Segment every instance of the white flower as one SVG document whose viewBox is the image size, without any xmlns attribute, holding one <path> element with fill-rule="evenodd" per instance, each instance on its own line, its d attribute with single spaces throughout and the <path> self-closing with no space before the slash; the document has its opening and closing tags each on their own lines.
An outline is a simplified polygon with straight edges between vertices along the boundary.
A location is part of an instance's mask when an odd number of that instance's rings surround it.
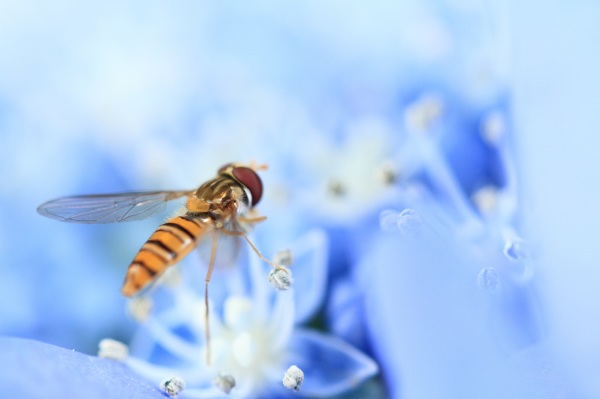
<svg viewBox="0 0 600 399">
<path fill-rule="evenodd" d="M 377 367 L 370 359 L 349 345 L 323 333 L 296 328 L 294 289 L 282 292 L 272 291 L 265 278 L 266 266 L 254 257 L 250 257 L 250 292 L 227 295 L 221 307 L 211 302 L 211 318 L 210 365 L 206 361 L 206 350 L 203 296 L 183 285 L 173 291 L 175 305 L 163 312 L 149 317 L 139 333 L 134 357 L 127 358 L 127 364 L 148 379 L 159 381 L 170 375 L 178 375 L 186 381 L 187 389 L 181 393 L 181 398 L 208 397 L 221 397 L 225 392 L 236 398 L 257 397 L 269 397 L 268 393 L 284 389 L 280 378 L 292 364 L 304 371 L 305 378 L 302 393 L 308 396 L 322 396 L 339 394 L 376 373 Z M 322 257 L 317 255 L 326 243 L 320 234 L 309 234 L 293 248 L 299 269 L 325 275 L 323 264 L 309 264 Z M 294 382 L 286 385 L 297 389 L 303 383 L 299 373 L 292 367 L 290 377 Z M 298 289 L 304 289 L 314 312 L 321 300 L 310 300 L 310 286 L 301 285 Z M 306 279 L 320 297 L 323 293 L 317 278 Z"/>
</svg>

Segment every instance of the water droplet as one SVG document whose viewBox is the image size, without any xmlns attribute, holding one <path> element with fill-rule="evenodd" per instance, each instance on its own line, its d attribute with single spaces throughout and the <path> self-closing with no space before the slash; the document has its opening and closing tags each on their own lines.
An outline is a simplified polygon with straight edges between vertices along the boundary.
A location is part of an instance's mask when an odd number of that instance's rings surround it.
<svg viewBox="0 0 600 399">
<path fill-rule="evenodd" d="M 477 279 L 477 283 L 479 287 L 489 290 L 493 291 L 497 289 L 499 285 L 499 277 L 496 270 L 491 267 L 487 267 L 482 269 L 478 275 Z"/>
<path fill-rule="evenodd" d="M 511 260 L 515 261 L 528 259 L 528 255 L 527 246 L 523 239 L 519 237 L 514 237 L 516 238 L 509 239 L 505 244 L 503 252 L 505 256 L 506 256 Z"/>
<path fill-rule="evenodd" d="M 421 220 L 418 214 L 415 210 L 408 208 L 399 213 L 397 211 L 389 209 L 381 212 L 379 219 L 381 230 L 385 232 L 399 232 L 408 235 L 415 234 L 420 228 Z"/>
<path fill-rule="evenodd" d="M 415 210 L 407 208 L 402 211 L 398 216 L 397 225 L 398 230 L 403 234 L 410 235 L 417 233 L 419 231 L 421 224 L 421 220 L 419 214 Z"/>
</svg>

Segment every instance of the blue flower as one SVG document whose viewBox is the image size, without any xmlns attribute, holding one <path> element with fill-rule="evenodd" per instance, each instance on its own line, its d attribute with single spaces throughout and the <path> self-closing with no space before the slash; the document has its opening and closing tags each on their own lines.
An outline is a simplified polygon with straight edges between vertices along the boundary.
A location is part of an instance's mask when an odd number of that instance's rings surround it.
<svg viewBox="0 0 600 399">
<path fill-rule="evenodd" d="M 428 397 L 460 398 L 469 397 L 542 397 L 547 391 L 538 382 L 525 379 L 521 375 L 527 367 L 518 356 L 524 351 L 540 344 L 541 335 L 540 313 L 531 284 L 532 268 L 525 241 L 518 236 L 516 224 L 516 180 L 510 148 L 506 141 L 507 130 L 499 120 L 501 113 L 485 114 L 478 129 L 480 141 L 502 161 L 500 173 L 503 177 L 501 184 L 482 168 L 476 168 L 481 174 L 470 180 L 480 182 L 471 189 L 461 183 L 460 172 L 447 162 L 440 140 L 440 133 L 452 134 L 447 125 L 434 125 L 435 119 L 427 120 L 436 110 L 426 111 L 434 102 L 430 97 L 409 108 L 414 129 L 405 145 L 420 162 L 403 190 L 398 206 L 405 208 L 385 210 L 380 216 L 380 232 L 372 234 L 368 249 L 358 254 L 354 268 L 345 279 L 334 285 L 330 310 L 336 331 L 359 347 L 370 346 L 379 362 L 391 397 Z M 365 319 L 366 328 L 358 333 L 350 321 L 353 316 Z M 527 372 L 539 373 L 540 369 L 536 367 Z"/>
<path fill-rule="evenodd" d="M 181 397 L 220 397 L 230 390 L 237 397 L 280 397 L 289 395 L 281 383 L 288 367 L 297 366 L 304 374 L 304 380 L 298 393 L 302 396 L 333 396 L 356 388 L 364 381 L 377 373 L 377 366 L 370 358 L 348 344 L 326 333 L 302 328 L 298 324 L 311 316 L 320 305 L 324 294 L 326 271 L 324 267 L 326 240 L 322 232 L 314 231 L 307 234 L 291 247 L 295 260 L 293 267 L 296 287 L 287 291 L 275 292 L 268 282 L 264 265 L 250 252 L 248 282 L 240 281 L 237 273 L 224 276 L 228 281 L 215 282 L 215 285 L 227 285 L 222 305 L 217 301 L 211 301 L 211 339 L 209 348 L 205 342 L 204 297 L 193 290 L 185 280 L 172 289 L 173 305 L 155 314 L 151 314 L 143 323 L 132 345 L 132 356 L 125 361 L 129 366 L 156 384 L 172 376 L 182 378 L 186 385 Z M 210 361 L 206 358 L 210 349 Z"/>
</svg>

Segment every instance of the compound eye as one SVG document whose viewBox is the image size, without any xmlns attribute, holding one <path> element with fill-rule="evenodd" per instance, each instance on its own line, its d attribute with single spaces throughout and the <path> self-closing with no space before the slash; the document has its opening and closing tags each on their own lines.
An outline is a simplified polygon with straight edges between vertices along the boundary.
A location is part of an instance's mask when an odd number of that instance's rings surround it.
<svg viewBox="0 0 600 399">
<path fill-rule="evenodd" d="M 258 203 L 261 198 L 263 190 L 262 182 L 259 176 L 251 168 L 245 167 L 235 167 L 232 172 L 233 176 L 240 182 L 249 189 L 252 199 L 252 208 Z"/>
</svg>

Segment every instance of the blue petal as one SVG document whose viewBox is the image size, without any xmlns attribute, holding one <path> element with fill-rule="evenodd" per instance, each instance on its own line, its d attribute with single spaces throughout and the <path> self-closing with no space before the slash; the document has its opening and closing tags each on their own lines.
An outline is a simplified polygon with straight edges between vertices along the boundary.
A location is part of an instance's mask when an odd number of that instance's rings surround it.
<svg viewBox="0 0 600 399">
<path fill-rule="evenodd" d="M 299 324 L 305 322 L 314 315 L 324 299 L 327 279 L 328 238 L 322 229 L 313 229 L 296 238 L 287 240 L 285 246 L 276 249 L 280 250 L 290 248 L 293 258 L 293 263 L 290 267 L 294 280 L 293 285 L 295 312 L 295 323 Z M 252 282 L 252 295 L 258 308 L 267 309 L 275 289 L 267 282 L 267 277 L 272 268 L 249 251 L 249 278 Z M 270 246 L 266 237 L 257 241 L 261 249 Z M 280 239 L 285 233 L 271 231 Z M 269 252 L 275 250 L 271 248 Z"/>
<path fill-rule="evenodd" d="M 519 185 L 523 193 L 523 225 L 527 227 L 526 236 L 537 246 L 534 258 L 543 277 L 536 280 L 548 332 L 548 349 L 563 371 L 578 389 L 577 395 L 563 397 L 600 398 L 600 324 L 597 316 L 600 312 L 598 284 L 600 278 L 598 238 L 600 234 L 600 187 L 598 183 L 600 132 L 600 53 L 596 49 L 600 39 L 600 27 L 596 18 L 600 12 L 600 3 L 583 1 L 571 3 L 547 2 L 543 8 L 540 1 L 514 11 L 514 61 L 513 76 L 515 98 L 514 119 L 518 133 L 514 136 L 518 150 L 522 179 Z M 545 32 L 544 42 L 551 46 L 540 46 L 537 32 Z M 560 30 L 552 29 L 553 21 L 565 21 Z"/>
<path fill-rule="evenodd" d="M 342 338 L 356 347 L 362 349 L 366 346 L 366 332 L 363 323 L 357 323 L 357 320 L 364 320 L 364 304 L 363 291 L 348 277 L 337 278 L 330 291 L 330 298 L 327 305 L 327 317 L 329 325 L 334 334 Z"/>
<path fill-rule="evenodd" d="M 36 341 L 13 338 L 0 338 L 0 370 L 0 389 L 3 397 L 37 399 L 63 398 L 108 399 L 126 398 L 131 399 L 164 399 L 165 395 L 158 389 L 142 379 L 120 362 L 90 356 Z"/>
<path fill-rule="evenodd" d="M 504 360 L 508 355 L 536 342 L 539 337 L 535 321 L 537 316 L 527 285 L 515 286 L 506 278 L 502 278 L 496 291 L 484 289 L 477 284 L 477 277 L 481 267 L 498 264 L 503 255 L 500 247 L 481 256 L 479 251 L 486 246 L 471 247 L 457 237 L 433 234 L 429 229 L 424 229 L 419 237 L 408 237 L 400 235 L 387 235 L 379 237 L 371 253 L 359 267 L 365 287 L 365 314 L 372 347 L 381 364 L 392 397 L 403 398 L 528 397 L 529 387 L 516 382 L 516 371 L 505 364 Z"/>
<path fill-rule="evenodd" d="M 289 360 L 293 364 L 297 365 L 304 373 L 304 382 L 300 392 L 305 396 L 330 396 L 339 394 L 355 388 L 360 384 L 377 373 L 378 367 L 373 360 L 343 341 L 332 336 L 308 330 L 296 330 L 292 336 L 289 348 L 292 355 Z"/>
<path fill-rule="evenodd" d="M 307 321 L 316 311 L 321 304 L 324 297 L 327 274 L 327 249 L 328 245 L 326 236 L 322 230 L 312 230 L 303 236 L 295 243 L 291 246 L 294 259 L 294 263 L 291 268 L 294 278 L 295 314 L 297 324 Z"/>
</svg>

